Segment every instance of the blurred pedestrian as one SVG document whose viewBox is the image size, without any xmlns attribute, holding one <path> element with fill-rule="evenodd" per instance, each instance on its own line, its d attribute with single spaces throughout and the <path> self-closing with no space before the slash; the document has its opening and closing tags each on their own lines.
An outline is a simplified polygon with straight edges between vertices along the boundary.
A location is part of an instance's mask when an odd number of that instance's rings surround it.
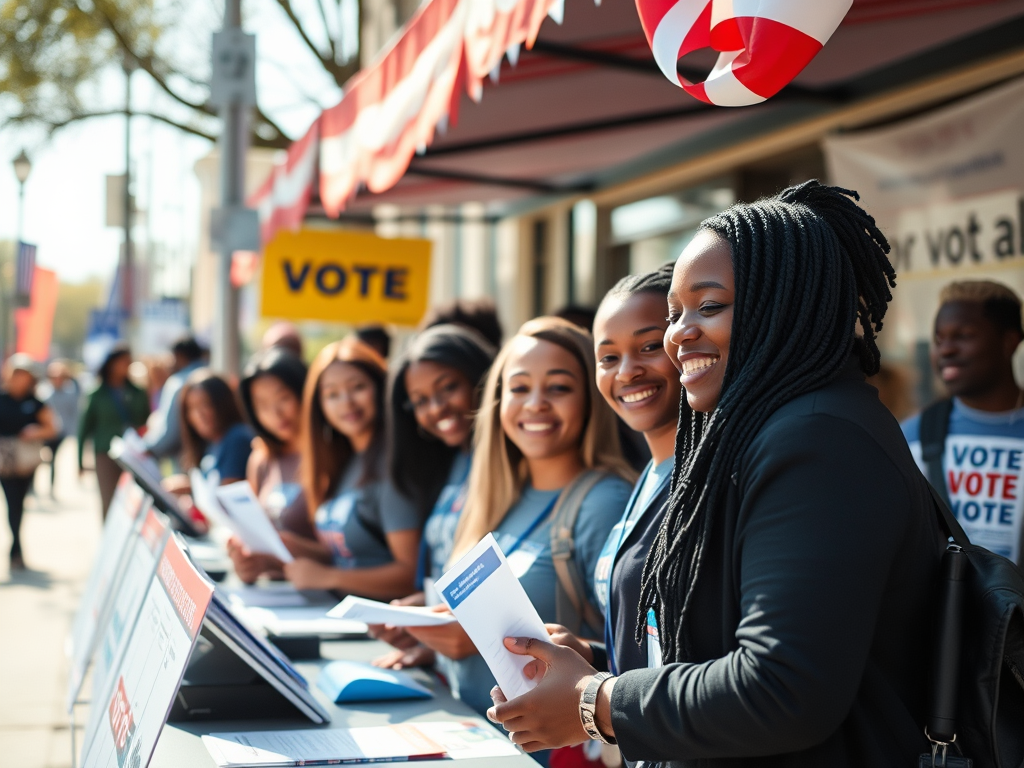
<svg viewBox="0 0 1024 768">
<path fill-rule="evenodd" d="M 79 420 L 78 435 L 78 463 L 80 475 L 85 471 L 83 460 L 86 441 L 91 440 L 93 445 L 95 468 L 101 499 L 101 507 L 104 520 L 121 472 L 119 465 L 108 454 L 113 438 L 121 435 L 129 428 L 142 429 L 150 412 L 146 393 L 128 381 L 128 370 L 131 363 L 131 355 L 128 346 L 122 343 L 118 343 L 109 348 L 97 373 L 100 383 L 88 396 L 86 407 Z"/>
<path fill-rule="evenodd" d="M 177 459 L 182 447 L 180 416 L 180 393 L 189 375 L 204 364 L 205 351 L 193 336 L 185 336 L 174 343 L 171 349 L 173 359 L 172 372 L 162 387 L 157 408 L 148 418 L 146 433 L 144 439 L 148 452 L 158 459 L 168 458 Z"/>
<path fill-rule="evenodd" d="M 37 398 L 34 393 L 40 374 L 37 364 L 25 354 L 15 354 L 10 357 L 5 367 L 0 398 L 0 481 L 6 501 L 12 538 L 9 567 L 12 572 L 25 570 L 20 534 L 25 498 L 31 486 L 34 473 L 41 460 L 40 451 L 43 443 L 57 435 L 56 418 L 52 409 Z"/>
<path fill-rule="evenodd" d="M 972 542 L 1020 563 L 1024 563 L 1022 542 L 1024 486 L 1024 394 L 1014 378 L 1013 357 L 1024 336 L 1021 299 L 1012 289 L 995 281 L 958 281 L 944 287 L 934 325 L 932 362 L 950 397 L 928 407 L 921 415 L 908 420 L 902 427 L 917 463 L 941 493 L 947 494 L 952 508 Z"/>
<path fill-rule="evenodd" d="M 76 431 L 79 418 L 79 410 L 82 393 L 80 385 L 72 375 L 69 366 L 63 361 L 55 360 L 47 368 L 47 381 L 42 382 L 37 389 L 37 396 L 52 409 L 57 418 L 58 434 L 46 442 L 46 446 L 50 451 L 50 497 L 55 499 L 55 472 L 58 450 L 64 439 Z"/>
</svg>

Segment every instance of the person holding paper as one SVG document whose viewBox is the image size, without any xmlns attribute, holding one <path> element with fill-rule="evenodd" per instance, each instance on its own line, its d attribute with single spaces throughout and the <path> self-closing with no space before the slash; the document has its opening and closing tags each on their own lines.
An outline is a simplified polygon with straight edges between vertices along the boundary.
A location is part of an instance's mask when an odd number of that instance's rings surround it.
<svg viewBox="0 0 1024 768">
<path fill-rule="evenodd" d="M 303 542 L 312 542 L 316 539 L 299 476 L 302 396 L 307 370 L 306 365 L 289 351 L 281 348 L 272 348 L 254 356 L 246 366 L 239 387 L 239 393 L 246 416 L 256 433 L 246 471 L 246 477 L 262 505 L 274 522 L 287 546 L 301 547 Z M 281 578 L 280 564 L 277 559 L 262 553 L 251 553 L 239 540 L 233 538 L 228 541 L 228 553 L 240 578 L 249 584 L 265 573 Z"/>
<path fill-rule="evenodd" d="M 512 740 L 531 752 L 590 739 L 616 741 L 626 759 L 675 767 L 704 766 L 816 768 L 914 765 L 930 747 L 924 735 L 933 598 L 944 542 L 927 482 L 917 467 L 896 421 L 864 378 L 879 369 L 878 333 L 895 281 L 885 238 L 848 192 L 811 181 L 754 204 L 740 204 L 705 221 L 676 263 L 668 299 L 669 328 L 664 338 L 693 410 L 682 418 L 670 499 L 641 574 L 633 638 L 648 637 L 649 662 L 609 678 L 597 671 L 574 647 L 507 638 L 506 649 L 534 657 L 523 672 L 540 683 L 531 691 L 506 703 L 498 690 L 490 717 L 512 732 Z"/>
<path fill-rule="evenodd" d="M 202 367 L 189 376 L 181 390 L 179 399 L 181 411 L 180 417 L 182 450 L 180 462 L 186 472 L 198 468 L 206 478 L 216 477 L 218 484 L 225 485 L 244 480 L 254 434 L 242 419 L 236 396 L 227 381 Z M 164 486 L 173 492 L 188 493 L 189 487 L 188 475 L 175 475 L 164 480 Z"/>
<path fill-rule="evenodd" d="M 302 457 L 304 490 L 314 512 L 317 542 L 288 543 L 296 559 L 284 565 L 285 576 L 299 589 L 326 589 L 378 599 L 392 599 L 412 592 L 424 511 L 396 490 L 386 475 L 385 403 L 387 372 L 385 361 L 370 347 L 351 337 L 327 345 L 312 362 L 304 393 Z"/>
<path fill-rule="evenodd" d="M 551 518 L 561 495 L 593 469 L 603 473 L 582 499 L 573 527 L 574 563 L 587 601 L 594 602 L 592 577 L 601 548 L 627 502 L 633 473 L 621 454 L 614 416 L 596 388 L 592 338 L 588 332 L 560 319 L 544 317 L 527 322 L 499 353 L 485 383 L 477 426 L 469 490 L 449 564 L 458 560 L 491 531 L 543 621 L 567 623 L 555 607 L 560 581 L 551 552 Z M 489 693 L 495 679 L 460 624 L 410 628 L 409 633 L 437 652 L 453 660 L 451 681 L 455 694 L 481 714 L 491 705 Z M 602 635 L 601 623 L 584 628 L 593 638 Z"/>
<path fill-rule="evenodd" d="M 410 606 L 436 605 L 439 601 L 431 586 L 441 575 L 451 553 L 455 532 L 466 498 L 471 460 L 472 436 L 481 385 L 494 358 L 495 348 L 476 331 L 453 325 L 439 325 L 423 331 L 396 363 L 390 390 L 391 426 L 391 479 L 397 488 L 411 498 L 434 501 L 424 529 L 417 563 L 416 593 L 392 602 Z M 395 646 L 397 650 L 373 662 L 379 666 L 396 668 L 433 664 L 435 654 L 402 629 L 371 625 L 370 634 Z"/>
</svg>

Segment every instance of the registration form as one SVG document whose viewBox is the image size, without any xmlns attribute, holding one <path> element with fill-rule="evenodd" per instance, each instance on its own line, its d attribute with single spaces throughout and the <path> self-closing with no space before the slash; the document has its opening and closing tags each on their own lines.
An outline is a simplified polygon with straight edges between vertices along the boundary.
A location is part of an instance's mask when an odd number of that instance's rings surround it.
<svg viewBox="0 0 1024 768">
<path fill-rule="evenodd" d="M 180 683 L 213 593 L 213 585 L 191 564 L 177 540 L 172 537 L 167 540 L 158 562 L 155 576 L 151 578 L 137 619 L 121 655 L 110 670 L 108 690 L 91 705 L 97 717 L 91 717 L 86 732 L 81 765 L 85 768 L 144 766 L 148 764 Z"/>
<path fill-rule="evenodd" d="M 513 573 L 503 553 L 491 534 L 487 534 L 471 551 L 437 581 L 436 587 L 442 599 L 446 603 L 474 643 L 506 697 L 510 700 L 531 690 L 537 683 L 524 677 L 523 669 L 532 657 L 513 654 L 504 647 L 503 640 L 507 637 L 530 637 L 549 643 L 549 636 L 536 610 L 519 581 Z"/>
</svg>

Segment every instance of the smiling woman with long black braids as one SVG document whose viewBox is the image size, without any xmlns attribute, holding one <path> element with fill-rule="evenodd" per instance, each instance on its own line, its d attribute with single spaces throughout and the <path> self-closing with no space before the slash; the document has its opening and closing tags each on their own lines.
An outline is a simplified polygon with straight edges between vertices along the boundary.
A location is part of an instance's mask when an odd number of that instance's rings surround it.
<svg viewBox="0 0 1024 768">
<path fill-rule="evenodd" d="M 495 690 L 496 705 L 488 713 L 530 751 L 594 738 L 616 740 L 627 760 L 676 766 L 906 766 L 925 750 L 924 721 L 930 598 L 942 548 L 931 497 L 895 422 L 863 377 L 878 370 L 880 354 L 875 340 L 896 280 L 885 239 L 849 192 L 811 181 L 754 204 L 739 205 L 705 221 L 676 264 L 668 299 L 669 343 L 692 411 L 681 419 L 670 500 L 644 569 L 635 636 L 655 646 L 648 666 L 605 678 L 571 648 L 509 637 L 508 649 L 536 657 L 525 669 L 540 685 L 509 703 Z"/>
</svg>

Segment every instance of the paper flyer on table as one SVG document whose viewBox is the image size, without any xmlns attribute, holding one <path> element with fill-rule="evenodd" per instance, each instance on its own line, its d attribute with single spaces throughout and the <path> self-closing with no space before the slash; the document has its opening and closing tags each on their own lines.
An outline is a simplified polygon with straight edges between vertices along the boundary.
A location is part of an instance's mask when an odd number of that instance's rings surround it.
<svg viewBox="0 0 1024 768">
<path fill-rule="evenodd" d="M 437 626 L 450 623 L 456 620 L 452 614 L 438 613 L 429 608 L 416 606 L 398 606 L 350 595 L 327 613 L 328 617 L 358 621 L 367 624 L 383 624 L 398 627 Z"/>
<path fill-rule="evenodd" d="M 537 683 L 526 678 L 522 671 L 532 657 L 513 654 L 505 648 L 503 641 L 506 637 L 530 637 L 549 643 L 549 636 L 536 610 L 519 581 L 512 572 L 504 555 L 491 534 L 487 534 L 475 547 L 437 581 L 436 587 L 442 599 L 452 611 L 481 654 L 506 697 L 510 700 L 531 690 Z"/>
<path fill-rule="evenodd" d="M 148 765 L 179 686 L 213 593 L 213 587 L 188 559 L 175 537 L 169 537 L 159 559 L 155 575 L 150 580 L 141 608 L 122 653 L 112 667 L 106 692 L 92 703 L 92 713 L 84 738 L 81 768 L 104 768 Z"/>
<path fill-rule="evenodd" d="M 219 768 L 239 768 L 244 765 L 260 768 L 345 762 L 360 763 L 413 760 L 434 757 L 445 757 L 456 760 L 461 759 L 513 756 L 521 753 L 505 736 L 489 726 L 468 721 L 464 722 L 420 722 L 383 726 L 358 727 L 349 729 L 329 729 L 219 733 L 202 736 L 202 740 Z"/>
<path fill-rule="evenodd" d="M 66 700 L 66 708 L 70 711 L 76 700 L 99 637 L 109 616 L 112 596 L 123 577 L 132 542 L 144 518 L 141 513 L 146 496 L 128 473 L 123 473 L 107 514 L 98 551 L 94 559 L 88 582 L 82 595 L 65 648 L 70 661 L 69 682 Z"/>
<path fill-rule="evenodd" d="M 219 767 L 249 766 L 263 768 L 314 764 L 421 759 L 444 756 L 444 748 L 431 740 L 411 724 L 311 730 L 238 732 L 204 735 L 202 739 L 210 754 Z"/>
<path fill-rule="evenodd" d="M 235 528 L 237 535 L 252 552 L 269 554 L 286 563 L 293 560 L 270 519 L 253 492 L 247 480 L 216 488 L 214 493 Z"/>
</svg>

